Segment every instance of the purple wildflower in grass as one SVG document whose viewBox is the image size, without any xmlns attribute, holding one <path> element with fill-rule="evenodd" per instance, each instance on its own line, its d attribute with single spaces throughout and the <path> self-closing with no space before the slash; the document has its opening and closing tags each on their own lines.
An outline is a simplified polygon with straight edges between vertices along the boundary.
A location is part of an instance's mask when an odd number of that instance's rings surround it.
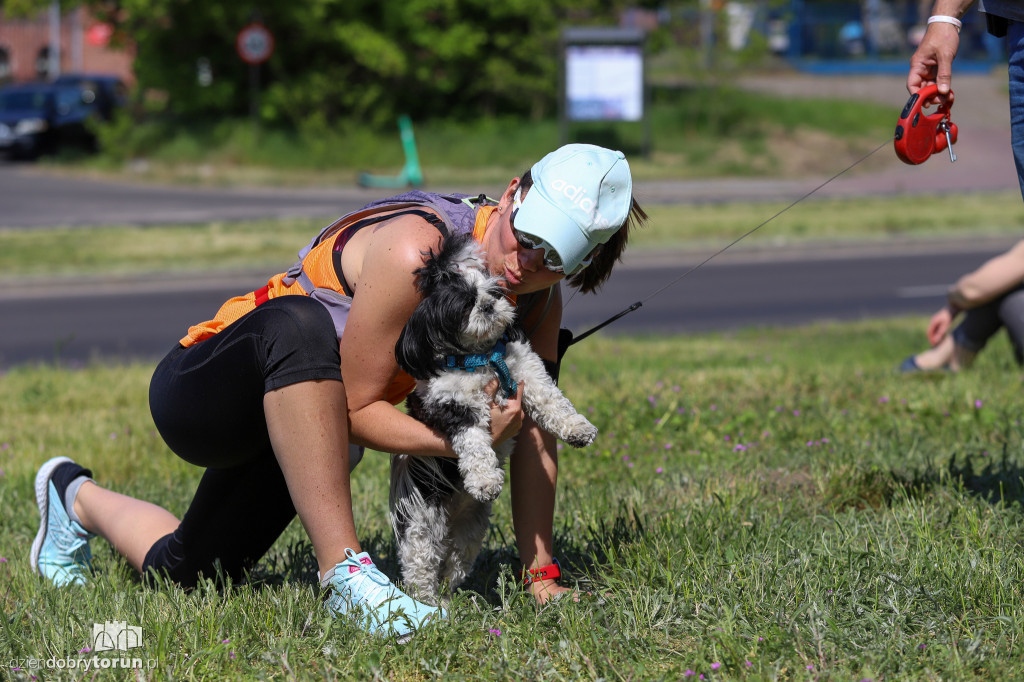
<svg viewBox="0 0 1024 682">
<path fill-rule="evenodd" d="M 655 396 L 651 395 L 649 395 L 647 399 L 648 399 L 649 404 L 652 406 L 656 405 L 656 400 Z"/>
<path fill-rule="evenodd" d="M 662 474 L 664 471 L 662 467 L 657 467 L 655 471 L 659 474 Z"/>
<path fill-rule="evenodd" d="M 634 463 L 630 461 L 630 462 L 627 463 L 627 467 L 629 468 L 633 468 L 634 467 Z"/>
<path fill-rule="evenodd" d="M 711 404 L 709 408 L 712 411 L 717 411 L 718 407 L 716 404 Z"/>
<path fill-rule="evenodd" d="M 978 399 L 976 399 L 974 403 L 974 405 L 976 409 L 981 409 L 983 405 L 983 404 L 982 400 Z"/>
<path fill-rule="evenodd" d="M 672 391 L 677 393 L 681 391 L 681 386 L 677 385 L 673 385 L 672 387 Z"/>
<path fill-rule="evenodd" d="M 658 425 L 662 422 L 661 418 L 656 418 L 654 421 L 655 426 L 656 425 Z"/>
<path fill-rule="evenodd" d="M 793 416 L 797 417 L 801 416 L 801 411 L 798 409 L 796 409 L 792 411 Z"/>
<path fill-rule="evenodd" d="M 749 660 L 745 660 L 745 664 L 747 668 L 753 667 L 754 664 L 750 661 Z"/>
<path fill-rule="evenodd" d="M 680 414 L 685 414 L 686 412 L 686 408 L 680 407 L 681 408 L 677 408 L 677 413 Z"/>
<path fill-rule="evenodd" d="M 220 641 L 223 644 L 228 644 L 230 641 L 230 639 L 226 638 Z"/>
<path fill-rule="evenodd" d="M 816 443 L 814 440 L 811 440 L 806 442 L 806 446 L 811 447 L 817 444 Z"/>
<path fill-rule="evenodd" d="M 717 662 L 713 662 L 710 666 L 712 670 L 717 670 L 721 667 L 721 663 Z"/>
<path fill-rule="evenodd" d="M 231 660 L 235 660 L 236 659 L 236 655 L 234 651 L 233 650 L 229 652 L 229 657 Z"/>
<path fill-rule="evenodd" d="M 693 670 L 689 669 L 688 669 L 684 671 L 683 675 L 684 677 L 688 677 L 692 676 L 696 674 Z"/>
<path fill-rule="evenodd" d="M 664 449 L 666 450 L 670 450 L 673 446 L 673 444 L 669 442 L 666 442 L 664 445 Z"/>
<path fill-rule="evenodd" d="M 14 667 L 10 669 L 13 671 L 11 672 L 16 672 L 24 670 L 20 667 Z"/>
<path fill-rule="evenodd" d="M 925 649 L 927 645 L 923 643 L 918 646 L 919 650 L 923 650 Z"/>
<path fill-rule="evenodd" d="M 724 439 L 726 442 L 730 441 L 731 438 L 730 435 L 726 434 L 724 437 Z"/>
<path fill-rule="evenodd" d="M 629 461 L 630 459 L 629 455 L 628 454 L 624 454 L 623 456 L 622 454 L 622 460 L 625 461 Z"/>
<path fill-rule="evenodd" d="M 111 432 L 110 435 L 110 439 L 113 440 L 117 438 L 118 436 L 119 435 L 115 432 Z"/>
<path fill-rule="evenodd" d="M 493 628 L 488 631 L 492 636 L 499 637 L 501 636 L 501 630 L 497 628 Z"/>
<path fill-rule="evenodd" d="M 805 667 L 808 671 L 812 671 L 814 670 L 814 666 L 809 664 Z"/>
<path fill-rule="evenodd" d="M 0 444 L 0 451 L 4 451 L 8 450 L 11 446 L 12 445 L 8 442 L 3 442 L 5 443 Z"/>
<path fill-rule="evenodd" d="M 887 396 L 883 396 L 878 399 L 878 403 L 883 404 L 885 404 L 890 402 L 890 398 Z"/>
<path fill-rule="evenodd" d="M 79 654 L 82 654 L 91 652 L 93 650 L 88 646 L 86 646 L 78 651 Z"/>
<path fill-rule="evenodd" d="M 8 559 L 5 557 L 0 557 L 0 563 L 7 563 Z"/>
</svg>

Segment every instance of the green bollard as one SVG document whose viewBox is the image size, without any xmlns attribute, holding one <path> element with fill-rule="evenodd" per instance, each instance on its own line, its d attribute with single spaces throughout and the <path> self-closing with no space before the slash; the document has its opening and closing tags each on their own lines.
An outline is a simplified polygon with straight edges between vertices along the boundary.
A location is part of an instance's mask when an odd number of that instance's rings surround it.
<svg viewBox="0 0 1024 682">
<path fill-rule="evenodd" d="M 418 187 L 422 185 L 424 180 L 421 167 L 419 162 L 411 120 L 406 114 L 398 117 L 398 123 L 403 150 L 406 161 L 404 166 L 397 176 L 376 176 L 369 173 L 361 173 L 358 181 L 361 186 L 368 187 L 394 188 L 407 186 Z"/>
</svg>

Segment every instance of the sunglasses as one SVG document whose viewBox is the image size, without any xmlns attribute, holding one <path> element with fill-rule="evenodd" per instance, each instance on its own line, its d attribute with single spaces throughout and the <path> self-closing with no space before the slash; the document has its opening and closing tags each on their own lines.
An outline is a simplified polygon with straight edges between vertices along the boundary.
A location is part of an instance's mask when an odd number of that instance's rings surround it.
<svg viewBox="0 0 1024 682">
<path fill-rule="evenodd" d="M 527 250 L 543 249 L 544 253 L 543 264 L 547 270 L 560 274 L 573 275 L 590 265 L 591 261 L 601 249 L 601 245 L 597 245 L 573 271 L 566 273 L 560 256 L 554 248 L 544 240 L 520 229 L 516 228 L 514 222 L 517 214 L 522 205 L 521 188 L 516 191 L 513 201 L 513 209 L 510 215 L 510 224 L 512 233 L 520 247 Z"/>
</svg>

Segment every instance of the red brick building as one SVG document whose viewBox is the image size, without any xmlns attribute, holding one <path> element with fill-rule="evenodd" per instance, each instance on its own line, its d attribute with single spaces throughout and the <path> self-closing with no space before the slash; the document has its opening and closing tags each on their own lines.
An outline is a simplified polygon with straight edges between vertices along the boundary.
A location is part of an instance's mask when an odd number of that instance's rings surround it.
<svg viewBox="0 0 1024 682">
<path fill-rule="evenodd" d="M 134 56 L 130 50 L 110 48 L 110 27 L 91 17 L 83 7 L 61 13 L 58 19 L 47 12 L 29 18 L 7 18 L 0 10 L 0 84 L 52 78 L 63 73 L 100 73 L 120 76 L 129 85 L 134 83 L 132 65 Z M 59 32 L 59 54 L 54 55 L 51 45 L 52 37 Z"/>
</svg>

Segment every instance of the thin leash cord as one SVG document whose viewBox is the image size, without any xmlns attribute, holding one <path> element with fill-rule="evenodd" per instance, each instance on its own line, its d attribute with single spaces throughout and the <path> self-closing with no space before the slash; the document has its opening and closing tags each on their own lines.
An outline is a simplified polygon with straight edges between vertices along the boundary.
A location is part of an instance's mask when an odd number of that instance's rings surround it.
<svg viewBox="0 0 1024 682">
<path fill-rule="evenodd" d="M 863 162 L 886 146 L 892 143 L 892 137 L 868 153 L 806 193 L 776 213 L 703 260 L 649 295 L 596 326 L 581 334 L 573 337 L 569 345 L 575 344 L 627 314 L 640 308 L 643 304 L 676 284 L 704 265 L 795 206 L 808 198 L 839 177 Z M 575 291 L 573 295 L 567 302 L 566 306 L 575 297 Z"/>
</svg>

